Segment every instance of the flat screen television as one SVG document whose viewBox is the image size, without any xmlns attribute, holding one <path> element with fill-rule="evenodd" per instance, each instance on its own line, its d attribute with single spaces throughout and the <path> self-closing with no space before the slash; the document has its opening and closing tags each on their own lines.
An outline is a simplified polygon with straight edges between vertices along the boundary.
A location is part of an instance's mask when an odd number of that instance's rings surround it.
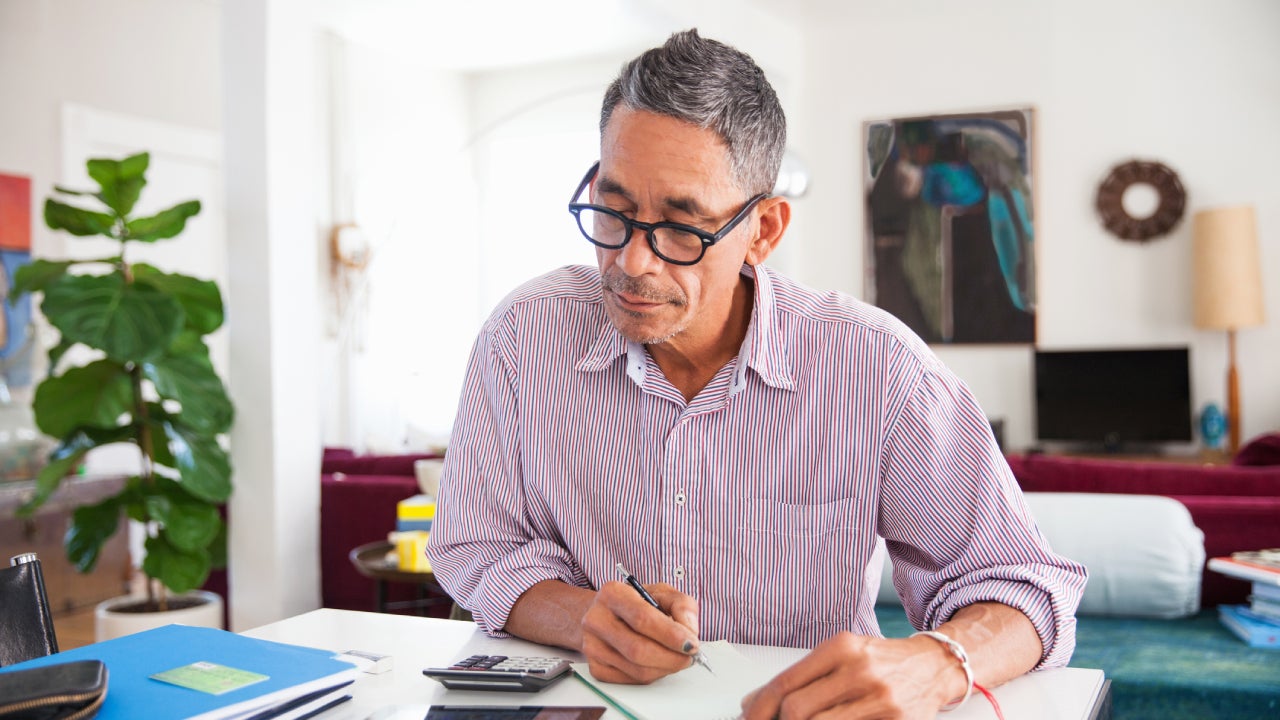
<svg viewBox="0 0 1280 720">
<path fill-rule="evenodd" d="M 1035 351 L 1034 367 L 1037 438 L 1043 442 L 1070 442 L 1119 450 L 1128 445 L 1146 446 L 1187 442 L 1192 439 L 1189 355 L 1187 347 L 1103 350 Z"/>
</svg>

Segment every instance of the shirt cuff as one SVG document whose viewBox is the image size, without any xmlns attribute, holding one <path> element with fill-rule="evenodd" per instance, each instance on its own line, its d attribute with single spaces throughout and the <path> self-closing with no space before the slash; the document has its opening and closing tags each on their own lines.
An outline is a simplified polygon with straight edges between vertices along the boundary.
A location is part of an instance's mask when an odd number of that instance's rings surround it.
<svg viewBox="0 0 1280 720">
<path fill-rule="evenodd" d="M 946 622 L 963 607 L 980 602 L 994 602 L 1012 607 L 1024 613 L 1031 621 L 1042 643 L 1041 659 L 1033 670 L 1066 666 L 1075 648 L 1076 611 L 1083 589 L 1084 577 L 1055 568 L 1043 566 L 1024 567 L 1001 566 L 985 569 L 974 577 L 967 577 L 943 586 L 925 610 L 923 627 L 931 629 Z"/>
<path fill-rule="evenodd" d="M 565 559 L 557 556 L 564 554 L 564 550 L 546 540 L 533 540 L 498 560 L 485 570 L 470 597 L 472 617 L 486 633 L 493 637 L 510 637 L 504 629 L 512 609 L 521 596 L 535 584 L 548 580 L 558 580 L 570 585 L 591 589 L 589 583 L 581 571 L 577 570 Z"/>
</svg>

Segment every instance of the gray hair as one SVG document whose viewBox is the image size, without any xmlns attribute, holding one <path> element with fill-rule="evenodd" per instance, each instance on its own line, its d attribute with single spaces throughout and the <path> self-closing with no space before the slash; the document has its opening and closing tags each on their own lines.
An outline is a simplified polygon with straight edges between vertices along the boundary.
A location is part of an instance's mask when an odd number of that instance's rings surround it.
<svg viewBox="0 0 1280 720">
<path fill-rule="evenodd" d="M 769 193 L 776 184 L 786 140 L 786 120 L 777 96 L 762 71 L 748 55 L 725 44 L 699 36 L 696 29 L 673 34 L 661 47 L 651 49 L 626 64 L 605 93 L 600 122 L 601 135 L 617 105 L 675 118 L 715 132 L 727 146 L 735 182 L 749 194 Z"/>
</svg>

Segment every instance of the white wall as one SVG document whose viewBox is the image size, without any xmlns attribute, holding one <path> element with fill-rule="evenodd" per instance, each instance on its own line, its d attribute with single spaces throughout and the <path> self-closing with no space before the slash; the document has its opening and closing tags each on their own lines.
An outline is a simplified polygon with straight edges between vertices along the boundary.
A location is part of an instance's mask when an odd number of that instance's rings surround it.
<svg viewBox="0 0 1280 720">
<path fill-rule="evenodd" d="M 332 327 L 323 349 L 327 393 L 323 393 L 326 444 L 383 452 L 425 449 L 431 441 L 444 442 L 451 426 L 466 360 L 476 331 L 495 304 L 521 282 L 567 263 L 594 263 L 594 253 L 577 232 L 565 206 L 571 191 L 598 154 L 598 116 L 603 92 L 624 62 L 678 30 L 697 25 L 707 35 L 735 43 L 765 66 L 789 111 L 798 112 L 802 56 L 797 31 L 759 7 L 731 13 L 710 5 L 638 0 L 624 4 L 633 11 L 646 10 L 644 23 L 626 26 L 614 51 L 565 62 L 548 49 L 529 45 L 524 63 L 505 46 L 501 54 L 518 65 L 497 69 L 455 70 L 428 51 L 414 57 L 411 47 L 368 45 L 368 29 L 343 31 L 358 37 L 339 41 L 338 117 L 334 145 L 341 173 L 351 173 L 352 199 L 339 198 L 335 206 L 352 205 L 351 220 L 363 227 L 374 248 L 374 260 L 365 275 L 368 304 Z M 538 27 L 530 27 L 523 37 L 538 37 Z M 547 15 L 545 23 L 558 26 L 561 20 Z M 477 29 L 474 44 L 488 39 Z"/>
<path fill-rule="evenodd" d="M 397 452 L 443 441 L 455 409 L 466 360 L 478 324 L 476 187 L 467 142 L 471 135 L 466 82 L 462 73 L 440 69 L 362 43 L 337 40 L 344 90 L 338 89 L 348 127 L 333 138 L 339 173 L 344 176 L 334 201 L 336 220 L 359 224 L 371 246 L 371 263 L 352 277 L 359 288 L 353 305 L 339 317 L 328 302 L 330 315 L 324 353 L 335 360 L 324 384 L 325 443 L 368 451 Z M 328 288 L 330 275 L 320 280 Z"/>
<path fill-rule="evenodd" d="M 203 130 L 221 130 L 221 94 L 218 44 L 220 21 L 217 5 L 207 0 L 121 0 L 109 4 L 95 0 L 0 0 L 0 95 L 4 105 L 0 117 L 0 171 L 32 177 L 33 256 L 61 255 L 69 236 L 45 228 L 40 209 L 55 183 L 63 181 L 61 109 L 64 102 Z"/>
<path fill-rule="evenodd" d="M 1225 335 L 1192 327 L 1190 300 L 1190 213 L 1210 205 L 1251 202 L 1258 208 L 1268 325 L 1238 333 L 1245 439 L 1280 426 L 1280 283 L 1280 191 L 1273 171 L 1280 163 L 1280 82 L 1273 70 L 1280 67 L 1280 2 L 1255 0 L 1212 3 L 1201 0 L 1055 0 L 1032 3 L 1019 0 L 973 0 L 964 3 L 812 0 L 799 6 L 806 42 L 805 120 L 792 136 L 813 164 L 812 195 L 796 204 L 807 234 L 797 274 L 805 283 L 862 295 L 863 212 L 859 144 L 862 122 L 866 119 L 1030 104 L 1039 108 L 1037 227 L 1039 276 L 1039 344 L 1046 348 L 1190 344 L 1192 351 L 1193 408 L 1224 399 Z M 1188 215 L 1171 236 L 1144 245 L 1118 241 L 1104 232 L 1093 211 L 1094 191 L 1112 165 L 1134 157 L 1159 160 L 1177 170 L 1188 193 Z M 1030 347 L 938 346 L 939 355 L 972 386 L 990 417 L 1004 417 L 1007 444 L 1021 448 L 1034 440 Z"/>
</svg>

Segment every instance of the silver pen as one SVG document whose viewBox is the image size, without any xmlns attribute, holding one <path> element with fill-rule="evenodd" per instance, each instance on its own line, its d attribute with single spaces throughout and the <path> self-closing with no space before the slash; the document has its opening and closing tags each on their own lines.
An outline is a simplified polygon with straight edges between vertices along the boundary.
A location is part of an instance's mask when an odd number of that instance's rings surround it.
<svg viewBox="0 0 1280 720">
<path fill-rule="evenodd" d="M 625 582 L 638 592 L 643 599 L 654 608 L 666 614 L 657 602 L 645 589 L 633 575 L 629 573 L 621 563 L 617 563 L 616 567 L 623 577 Z M 700 649 L 699 651 L 692 656 L 693 662 L 700 665 L 713 675 L 715 674 Z"/>
</svg>

